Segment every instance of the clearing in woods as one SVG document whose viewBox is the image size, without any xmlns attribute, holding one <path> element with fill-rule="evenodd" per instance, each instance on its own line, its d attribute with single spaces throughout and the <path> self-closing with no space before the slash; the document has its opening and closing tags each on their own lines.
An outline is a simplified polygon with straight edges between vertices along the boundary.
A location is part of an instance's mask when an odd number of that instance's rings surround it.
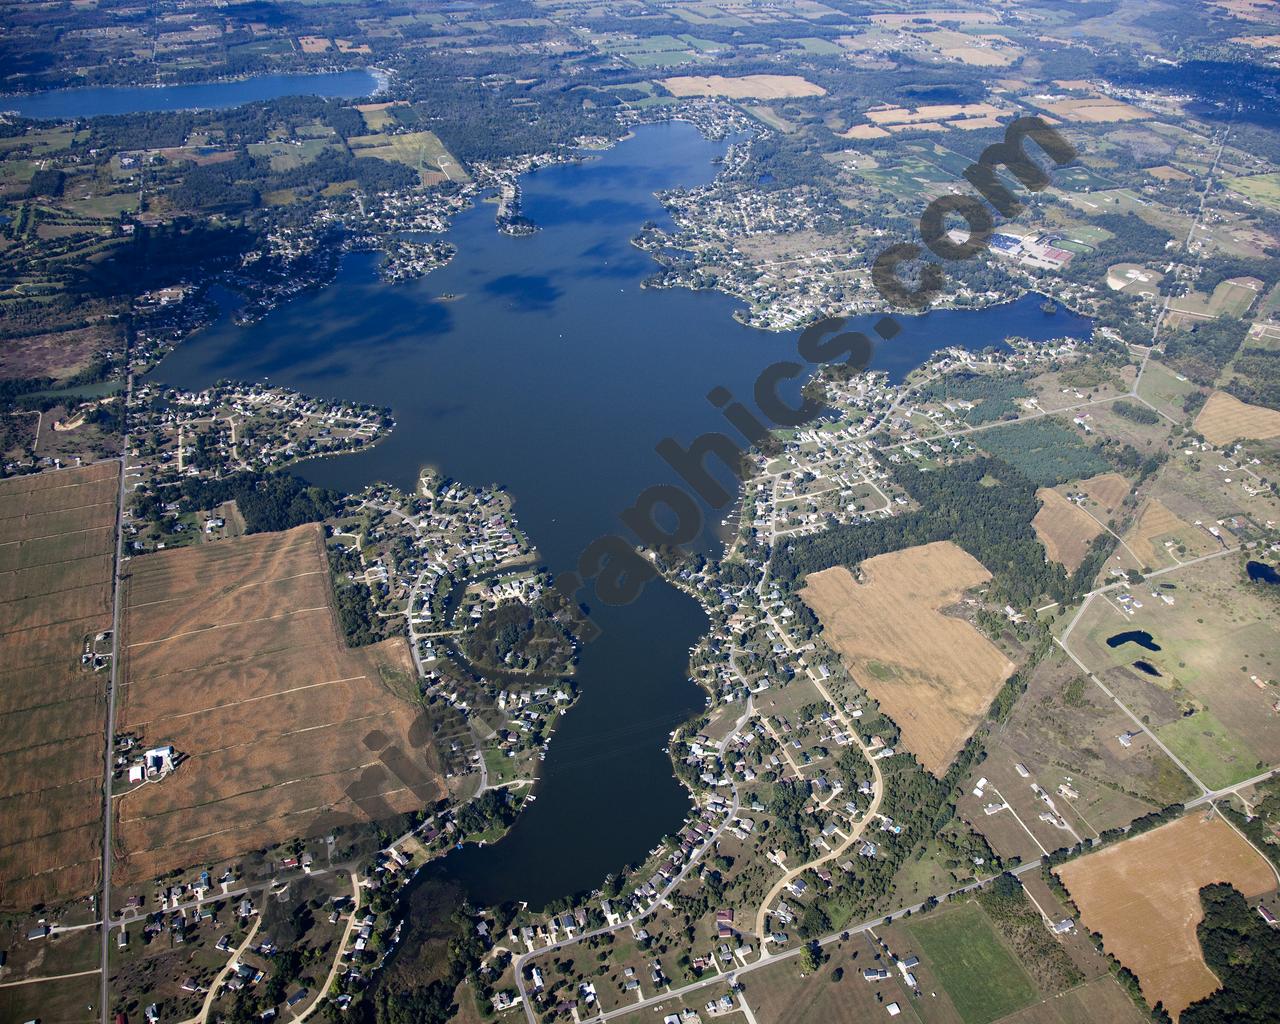
<svg viewBox="0 0 1280 1024">
<path fill-rule="evenodd" d="M 1208 442 L 1218 447 L 1240 439 L 1266 440 L 1280 436 L 1280 412 L 1268 408 L 1247 404 L 1225 392 L 1215 391 L 1206 402 L 1193 424 L 1194 429 L 1203 435 Z"/>
<path fill-rule="evenodd" d="M 1048 488 L 1043 488 L 1036 492 L 1043 506 L 1032 521 L 1033 528 L 1044 547 L 1049 559 L 1060 563 L 1070 572 L 1074 572 L 1083 561 L 1093 539 L 1103 532 L 1103 527 L 1088 513 L 1056 491 Z"/>
<path fill-rule="evenodd" d="M 844 566 L 810 574 L 800 595 L 821 620 L 826 640 L 845 660 L 854 676 L 901 729 L 902 743 L 931 771 L 940 776 L 990 706 L 991 702 L 1015 666 L 969 622 L 942 614 L 942 609 L 956 602 L 967 589 L 989 581 L 990 573 L 972 556 L 947 540 L 874 557 L 860 564 L 861 583 Z"/>
<path fill-rule="evenodd" d="M 173 776 L 139 786 L 115 798 L 123 882 L 143 880 L 192 863 L 209 863 L 301 835 L 319 834 L 346 820 L 370 821 L 421 808 L 445 794 L 422 708 L 399 694 L 417 697 L 408 645 L 399 638 L 364 648 L 347 649 L 336 623 L 322 528 L 313 524 L 276 534 L 260 534 L 144 556 L 130 563 L 125 600 L 123 684 L 119 695 L 118 732 L 134 732 L 145 746 L 173 744 L 182 760 Z"/>
<path fill-rule="evenodd" d="M 109 659 L 99 671 L 81 661 L 87 643 L 111 627 L 112 565 L 119 465 L 114 462 L 0 480 L 0 823 L 0 905 L 10 908 L 73 897 L 91 890 L 99 874 L 102 812 L 104 705 Z M 109 651 L 109 640 L 98 646 Z"/>
<path fill-rule="evenodd" d="M 675 97 L 701 96 L 705 97 L 750 98 L 768 100 L 788 98 L 826 95 L 826 90 L 799 76 L 762 74 L 737 77 L 711 76 L 685 76 L 666 78 L 658 81 Z"/>
<path fill-rule="evenodd" d="M 1204 962 L 1196 931 L 1203 914 L 1198 891 L 1214 882 L 1228 882 L 1250 899 L 1276 888 L 1276 878 L 1269 863 L 1220 817 L 1197 812 L 1141 835 L 1071 861 L 1055 869 L 1081 913 L 1082 924 L 1103 936 L 1104 948 L 1137 976 L 1149 1005 L 1159 1001 L 1176 1018 L 1189 1005 L 1215 991 L 1220 983 Z"/>
</svg>

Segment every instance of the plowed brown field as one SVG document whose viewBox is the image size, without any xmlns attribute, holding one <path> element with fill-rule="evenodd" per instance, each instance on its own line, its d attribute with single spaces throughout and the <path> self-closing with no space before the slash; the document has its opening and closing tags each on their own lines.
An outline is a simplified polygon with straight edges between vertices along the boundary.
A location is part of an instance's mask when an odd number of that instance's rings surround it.
<svg viewBox="0 0 1280 1024">
<path fill-rule="evenodd" d="M 1203 916 L 1198 890 L 1214 882 L 1229 882 L 1249 899 L 1274 888 L 1277 882 L 1269 863 L 1218 815 L 1207 821 L 1202 810 L 1143 834 L 1064 864 L 1055 870 L 1079 908 L 1084 926 L 1102 935 L 1105 948 L 1138 977 L 1144 996 L 1152 1006 L 1159 1000 L 1175 1018 L 1190 1004 L 1217 990 L 1220 982 L 1205 964 L 1195 930 Z"/>
<path fill-rule="evenodd" d="M 956 602 L 965 590 L 990 580 L 990 574 L 976 559 L 950 542 L 938 542 L 870 558 L 859 566 L 864 580 L 860 583 L 842 566 L 811 574 L 801 595 L 821 620 L 826 641 L 843 656 L 856 680 L 876 699 L 901 730 L 902 743 L 929 770 L 940 776 L 982 717 L 1014 665 L 969 622 L 942 614 L 941 609 Z"/>
<path fill-rule="evenodd" d="M 1031 523 L 1044 547 L 1049 560 L 1061 563 L 1069 572 L 1074 572 L 1081 564 L 1094 538 L 1103 532 L 1103 527 L 1084 510 L 1052 489 L 1042 488 L 1036 493 L 1043 505 Z"/>
<path fill-rule="evenodd" d="M 120 695 L 119 730 L 137 732 L 147 745 L 173 744 L 185 759 L 173 775 L 117 798 L 123 882 L 152 878 L 176 867 L 213 862 L 301 835 L 316 835 L 333 828 L 337 815 L 364 822 L 419 808 L 443 796 L 438 760 L 419 723 L 421 708 L 400 696 L 416 677 L 406 642 L 398 639 L 355 650 L 346 648 L 335 620 L 322 528 L 309 524 L 284 533 L 255 535 L 147 556 L 133 561 L 126 587 L 125 684 Z"/>
<path fill-rule="evenodd" d="M 85 639 L 111 626 L 111 576 L 119 465 L 115 462 L 0 480 L 0 824 L 0 906 L 12 908 L 76 897 L 90 891 L 99 875 L 101 833 L 106 669 L 96 672 L 80 663 Z"/>
</svg>

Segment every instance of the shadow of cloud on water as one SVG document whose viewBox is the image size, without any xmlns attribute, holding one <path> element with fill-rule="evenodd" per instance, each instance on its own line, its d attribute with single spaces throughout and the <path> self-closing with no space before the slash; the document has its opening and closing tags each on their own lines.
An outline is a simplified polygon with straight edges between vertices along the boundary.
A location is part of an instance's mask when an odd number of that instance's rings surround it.
<svg viewBox="0 0 1280 1024">
<path fill-rule="evenodd" d="M 551 279 L 545 275 L 513 274 L 499 276 L 488 281 L 483 286 L 484 292 L 495 297 L 508 299 L 519 310 L 529 312 L 550 311 L 563 293 L 562 289 L 552 283 Z"/>
</svg>

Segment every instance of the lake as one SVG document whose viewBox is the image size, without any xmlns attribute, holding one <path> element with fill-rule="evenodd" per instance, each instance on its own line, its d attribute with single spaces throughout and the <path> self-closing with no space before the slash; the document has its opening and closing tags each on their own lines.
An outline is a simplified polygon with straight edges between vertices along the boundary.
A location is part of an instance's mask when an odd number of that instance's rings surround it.
<svg viewBox="0 0 1280 1024">
<path fill-rule="evenodd" d="M 39 119 L 63 119 L 143 112 L 233 108 L 248 103 L 300 95 L 348 99 L 372 95 L 381 87 L 378 77 L 370 71 L 358 69 L 332 73 L 261 75 L 235 81 L 155 86 L 109 86 L 65 88 L 36 93 L 0 95 L 0 110 L 15 112 L 24 117 Z"/>
<path fill-rule="evenodd" d="M 543 169 L 522 179 L 523 211 L 541 230 L 519 239 L 497 233 L 492 205 L 481 204 L 457 216 L 448 236 L 459 252 L 450 265 L 418 281 L 390 286 L 378 281 L 376 256 L 348 256 L 331 286 L 306 294 L 244 329 L 225 319 L 183 344 L 156 369 L 154 378 L 184 388 L 202 388 L 222 377 L 271 381 L 315 395 L 391 406 L 398 424 L 388 439 L 371 450 L 302 466 L 300 473 L 315 483 L 350 491 L 380 479 L 411 489 L 424 463 L 468 483 L 501 482 L 514 494 L 519 521 L 553 571 L 574 567 L 587 542 L 620 529 L 617 516 L 648 486 L 677 479 L 653 448 L 666 435 L 683 442 L 726 425 L 704 395 L 717 384 L 750 401 L 755 378 L 766 365 L 796 356 L 796 334 L 755 331 L 732 320 L 737 301 L 718 293 L 640 288 L 655 264 L 628 242 L 647 220 L 670 225 L 654 191 L 710 182 L 727 144 L 707 141 L 688 123 L 669 123 L 639 128 L 634 138 L 588 161 Z M 591 614 L 604 635 L 583 649 L 578 670 L 579 702 L 557 727 L 534 802 L 500 843 L 454 852 L 440 869 L 462 882 L 477 902 L 544 901 L 598 885 L 608 873 L 643 858 L 662 836 L 677 829 L 690 805 L 663 749 L 671 728 L 704 706 L 704 693 L 687 679 L 688 650 L 707 626 L 698 604 L 664 584 L 655 583 L 632 605 L 615 609 L 593 603 Z M 982 311 L 943 311 L 899 319 L 904 331 L 877 349 L 873 365 L 899 378 L 941 346 L 999 344 L 1007 337 L 1088 337 L 1090 323 L 1065 311 L 1045 315 L 1038 295 Z M 850 325 L 870 334 L 874 316 Z"/>
</svg>

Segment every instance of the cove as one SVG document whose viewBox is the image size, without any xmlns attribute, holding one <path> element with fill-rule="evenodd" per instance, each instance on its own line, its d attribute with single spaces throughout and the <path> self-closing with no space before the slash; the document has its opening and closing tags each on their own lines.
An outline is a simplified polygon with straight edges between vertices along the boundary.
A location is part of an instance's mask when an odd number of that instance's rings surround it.
<svg viewBox="0 0 1280 1024">
<path fill-rule="evenodd" d="M 225 319 L 176 349 L 151 375 L 164 383 L 197 390 L 221 378 L 269 380 L 313 395 L 389 405 L 398 424 L 387 440 L 371 450 L 303 465 L 298 473 L 314 483 L 350 492 L 380 479 L 409 490 L 425 463 L 468 483 L 500 482 L 513 493 L 520 522 L 553 572 L 572 569 L 588 542 L 620 528 L 618 517 L 647 486 L 678 480 L 653 447 L 668 435 L 684 445 L 703 432 L 730 429 L 705 394 L 720 385 L 749 403 L 759 371 L 778 360 L 797 360 L 796 334 L 755 331 L 732 320 L 738 301 L 718 293 L 641 288 L 655 265 L 629 242 L 647 220 L 671 223 L 653 192 L 709 183 L 727 143 L 706 141 L 691 125 L 675 122 L 638 128 L 633 138 L 587 161 L 546 168 L 521 179 L 523 211 L 541 230 L 519 239 L 496 232 L 492 205 L 481 204 L 457 216 L 447 238 L 459 249 L 450 265 L 418 281 L 389 286 L 378 281 L 376 256 L 347 256 L 331 286 L 299 297 L 243 329 Z M 636 603 L 616 609 L 589 601 L 601 637 L 583 648 L 578 669 L 579 702 L 556 729 L 533 802 L 500 843 L 457 851 L 430 868 L 460 882 L 479 904 L 526 900 L 535 905 L 601 884 L 607 874 L 642 859 L 663 835 L 677 830 L 690 805 L 663 749 L 671 729 L 704 706 L 704 693 L 687 680 L 688 649 L 707 628 L 698 604 L 663 583 L 652 583 Z M 1034 295 L 1000 307 L 899 318 L 903 332 L 877 349 L 872 365 L 899 379 L 940 347 L 1000 345 L 1007 338 L 1088 337 L 1090 323 L 1063 310 L 1047 316 Z M 849 323 L 870 335 L 876 315 Z"/>
<path fill-rule="evenodd" d="M 20 116 L 36 119 L 66 119 L 145 112 L 233 108 L 247 103 L 301 95 L 329 98 L 355 98 L 371 95 L 380 88 L 379 78 L 369 71 L 357 69 L 333 73 L 260 75 L 234 81 L 158 86 L 111 86 L 66 88 L 28 94 L 0 95 L 0 110 L 16 112 Z"/>
</svg>

